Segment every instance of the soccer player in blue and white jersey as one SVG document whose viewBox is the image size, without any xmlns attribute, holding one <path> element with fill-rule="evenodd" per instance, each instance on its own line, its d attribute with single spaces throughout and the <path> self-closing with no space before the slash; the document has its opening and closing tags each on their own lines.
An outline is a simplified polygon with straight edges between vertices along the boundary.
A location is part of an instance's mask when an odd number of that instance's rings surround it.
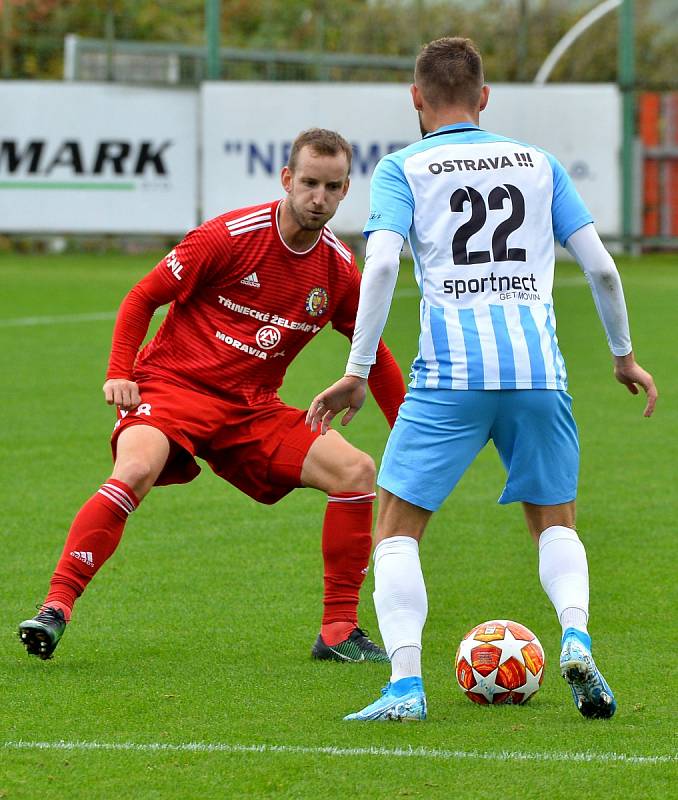
<svg viewBox="0 0 678 800">
<path fill-rule="evenodd" d="M 409 238 L 421 297 L 419 352 L 413 364 L 409 390 L 387 444 L 379 475 L 380 503 L 375 540 L 375 604 L 382 636 L 392 663 L 391 680 L 379 699 L 346 720 L 426 719 L 426 704 L 421 667 L 421 643 L 428 602 L 417 548 L 431 513 L 439 508 L 483 446 L 492 439 L 508 474 L 500 503 L 522 502 L 529 531 L 539 547 L 539 577 L 563 628 L 560 670 L 569 684 L 578 710 L 588 718 L 610 718 L 617 708 L 613 693 L 593 661 L 588 631 L 589 580 L 585 549 L 574 527 L 579 458 L 578 438 L 567 388 L 565 364 L 558 346 L 553 306 L 554 236 L 570 251 L 585 273 L 613 355 L 615 378 L 633 394 L 646 393 L 645 417 L 652 414 L 658 394 L 651 375 L 635 363 L 623 291 L 615 264 L 601 242 L 591 216 L 561 164 L 544 150 L 479 129 L 479 117 L 489 98 L 479 53 L 468 38 L 441 38 L 425 46 L 417 59 L 412 97 L 424 139 L 381 159 L 372 178 L 370 217 L 365 227 L 368 243 L 357 321 L 345 377 L 313 399 L 306 422 L 326 432 L 333 416 L 348 408 L 341 422 L 346 425 L 364 403 L 366 381 L 389 310 L 404 240 Z"/>
</svg>

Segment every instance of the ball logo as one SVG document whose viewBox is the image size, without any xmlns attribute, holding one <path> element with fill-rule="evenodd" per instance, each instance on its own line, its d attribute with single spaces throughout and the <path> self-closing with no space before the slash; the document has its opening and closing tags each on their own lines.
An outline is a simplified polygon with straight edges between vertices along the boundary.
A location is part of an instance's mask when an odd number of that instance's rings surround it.
<svg viewBox="0 0 678 800">
<path fill-rule="evenodd" d="M 259 347 L 263 349 L 270 349 L 275 347 L 280 342 L 281 334 L 278 328 L 270 325 L 266 325 L 259 329 L 256 334 L 256 341 Z"/>
<path fill-rule="evenodd" d="M 314 287 L 310 292 L 306 300 L 306 311 L 313 317 L 321 316 L 326 311 L 329 301 L 327 292 L 324 288 L 318 287 Z"/>
</svg>

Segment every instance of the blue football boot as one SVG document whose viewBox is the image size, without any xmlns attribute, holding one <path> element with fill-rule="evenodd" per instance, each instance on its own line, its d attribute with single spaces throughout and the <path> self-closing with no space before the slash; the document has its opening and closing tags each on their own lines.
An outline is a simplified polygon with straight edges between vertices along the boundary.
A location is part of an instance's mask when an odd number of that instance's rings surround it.
<svg viewBox="0 0 678 800">
<path fill-rule="evenodd" d="M 563 635 L 560 662 L 560 672 L 570 686 L 576 707 L 585 718 L 609 718 L 614 715 L 617 705 L 612 690 L 596 666 L 591 653 L 591 639 L 588 634 L 575 628 L 567 628 Z"/>
<path fill-rule="evenodd" d="M 344 720 L 371 721 L 418 721 L 425 720 L 427 716 L 427 703 L 421 678 L 414 677 L 400 679 L 394 683 L 387 684 L 382 690 L 382 696 L 374 702 L 360 711 L 347 715 Z"/>
</svg>

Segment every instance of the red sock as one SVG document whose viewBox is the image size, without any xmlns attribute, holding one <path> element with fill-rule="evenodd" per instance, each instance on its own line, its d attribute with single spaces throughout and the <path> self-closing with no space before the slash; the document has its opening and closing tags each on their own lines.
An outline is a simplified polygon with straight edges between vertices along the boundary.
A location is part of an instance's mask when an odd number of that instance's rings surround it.
<svg viewBox="0 0 678 800">
<path fill-rule="evenodd" d="M 359 592 L 367 571 L 372 542 L 372 512 L 375 493 L 361 494 L 352 492 L 328 495 L 328 504 L 323 524 L 322 547 L 324 562 L 324 608 L 321 629 L 321 634 L 326 644 L 335 645 L 344 640 L 357 625 L 357 610 L 359 599 Z"/>
<path fill-rule="evenodd" d="M 60 559 L 50 582 L 50 588 L 44 603 L 61 609 L 68 621 L 74 604 L 96 573 L 115 550 L 121 538 L 128 515 L 138 506 L 139 502 L 134 492 L 124 482 L 110 478 L 82 507 L 73 521 Z"/>
</svg>

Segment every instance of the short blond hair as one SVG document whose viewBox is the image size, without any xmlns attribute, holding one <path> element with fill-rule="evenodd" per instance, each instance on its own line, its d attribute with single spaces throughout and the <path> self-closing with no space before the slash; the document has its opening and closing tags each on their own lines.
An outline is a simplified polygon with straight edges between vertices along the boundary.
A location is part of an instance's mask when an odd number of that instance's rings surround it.
<svg viewBox="0 0 678 800">
<path fill-rule="evenodd" d="M 336 155 L 343 151 L 346 156 L 349 174 L 351 169 L 352 157 L 352 148 L 349 142 L 337 132 L 320 128 L 312 128 L 300 133 L 293 142 L 290 152 L 287 165 L 290 171 L 294 172 L 299 154 L 302 148 L 308 146 L 318 155 Z"/>
</svg>

